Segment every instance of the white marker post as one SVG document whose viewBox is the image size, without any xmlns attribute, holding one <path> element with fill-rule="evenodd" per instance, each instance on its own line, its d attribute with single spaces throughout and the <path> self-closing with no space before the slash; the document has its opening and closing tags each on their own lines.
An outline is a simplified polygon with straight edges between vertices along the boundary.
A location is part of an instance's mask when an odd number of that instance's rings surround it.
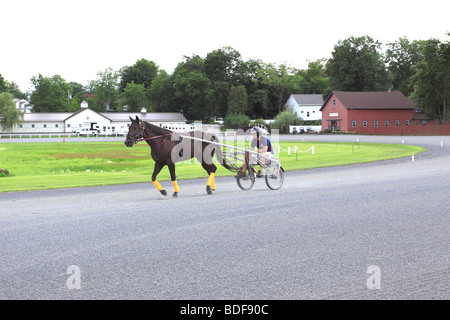
<svg viewBox="0 0 450 320">
<path fill-rule="evenodd" d="M 412 162 L 416 161 L 415 160 L 414 157 L 414 153 L 412 153 Z"/>
</svg>

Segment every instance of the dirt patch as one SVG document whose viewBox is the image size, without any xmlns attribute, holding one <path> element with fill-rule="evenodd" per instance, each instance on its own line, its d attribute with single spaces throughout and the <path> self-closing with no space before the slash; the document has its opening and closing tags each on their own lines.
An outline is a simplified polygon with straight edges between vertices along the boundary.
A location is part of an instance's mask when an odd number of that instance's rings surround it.
<svg viewBox="0 0 450 320">
<path fill-rule="evenodd" d="M 112 151 L 107 151 L 92 153 L 57 153 L 46 156 L 49 158 L 67 159 L 86 158 L 91 158 L 112 159 L 144 159 L 149 158 L 150 154 L 142 155 L 133 154 L 126 151 L 116 151 L 110 150 Z"/>
</svg>

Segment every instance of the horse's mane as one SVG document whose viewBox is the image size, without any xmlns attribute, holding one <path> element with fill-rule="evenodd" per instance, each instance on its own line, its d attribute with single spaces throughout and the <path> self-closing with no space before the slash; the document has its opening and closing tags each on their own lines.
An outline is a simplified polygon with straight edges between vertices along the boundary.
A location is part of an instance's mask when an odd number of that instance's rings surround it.
<svg viewBox="0 0 450 320">
<path fill-rule="evenodd" d="M 173 131 L 163 128 L 160 127 L 147 122 L 143 121 L 147 128 L 151 129 L 155 134 L 163 135 L 172 133 Z"/>
</svg>

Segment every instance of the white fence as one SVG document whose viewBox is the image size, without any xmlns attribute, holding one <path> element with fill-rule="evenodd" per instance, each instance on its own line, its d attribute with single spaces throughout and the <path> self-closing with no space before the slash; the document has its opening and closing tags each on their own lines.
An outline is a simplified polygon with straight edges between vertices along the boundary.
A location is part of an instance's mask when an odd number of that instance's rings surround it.
<svg viewBox="0 0 450 320">
<path fill-rule="evenodd" d="M 281 148 L 278 144 L 278 154 L 282 152 L 287 152 L 289 157 L 291 155 L 291 151 L 295 154 L 297 155 L 299 153 L 306 153 L 311 151 L 312 155 L 316 154 L 315 153 L 314 148 L 314 146 L 310 147 L 309 149 L 304 151 L 300 150 L 297 146 L 294 146 L 294 148 L 291 148 L 290 146 L 286 149 Z"/>
<path fill-rule="evenodd" d="M 65 133 L 67 134 L 61 133 L 9 133 L 7 134 L 0 134 L 0 139 L 15 139 L 20 138 L 18 139 L 27 138 L 25 139 L 34 138 L 38 138 L 36 139 L 43 138 L 76 138 L 85 137 L 89 138 L 96 137 L 119 137 L 123 136 L 125 135 L 116 133 L 110 134 L 94 134 L 96 135 L 82 134 L 82 135 L 75 133 Z"/>
</svg>

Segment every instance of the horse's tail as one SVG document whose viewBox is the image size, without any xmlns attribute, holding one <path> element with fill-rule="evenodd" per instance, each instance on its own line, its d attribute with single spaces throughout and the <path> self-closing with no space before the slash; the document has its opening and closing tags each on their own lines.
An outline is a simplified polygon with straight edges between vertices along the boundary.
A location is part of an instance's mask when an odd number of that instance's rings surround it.
<svg viewBox="0 0 450 320">
<path fill-rule="evenodd" d="M 221 149 L 220 146 L 216 146 L 215 148 L 216 154 L 217 159 L 222 166 L 231 171 L 234 171 L 234 168 L 228 164 L 226 158 L 224 157 Z M 219 143 L 219 140 L 217 136 L 213 135 L 212 138 L 213 141 L 217 143 Z"/>
</svg>

